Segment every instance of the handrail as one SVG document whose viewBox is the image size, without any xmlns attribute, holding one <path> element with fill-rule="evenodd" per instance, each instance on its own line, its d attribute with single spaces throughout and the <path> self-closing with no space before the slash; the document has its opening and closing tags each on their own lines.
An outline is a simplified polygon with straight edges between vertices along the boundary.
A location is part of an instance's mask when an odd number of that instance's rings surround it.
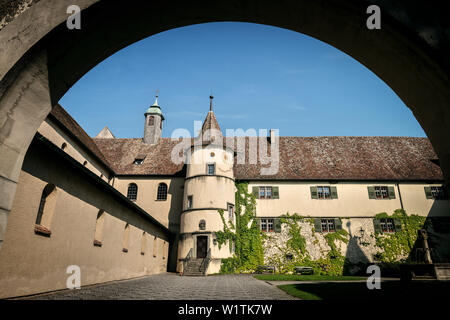
<svg viewBox="0 0 450 320">
<path fill-rule="evenodd" d="M 203 275 L 206 275 L 207 270 L 209 266 L 209 264 L 211 260 L 211 249 L 209 248 L 206 256 L 202 262 L 201 267 L 201 271 L 203 268 Z"/>
<path fill-rule="evenodd" d="M 192 248 L 191 248 L 186 256 L 186 257 L 183 262 L 183 273 L 185 272 L 187 263 L 191 260 L 192 256 Z"/>
</svg>

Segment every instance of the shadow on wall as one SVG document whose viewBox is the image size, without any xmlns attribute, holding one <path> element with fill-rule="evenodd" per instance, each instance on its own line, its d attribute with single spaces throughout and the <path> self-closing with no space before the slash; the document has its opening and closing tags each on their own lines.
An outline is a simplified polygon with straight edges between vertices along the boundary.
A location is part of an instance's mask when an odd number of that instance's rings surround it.
<svg viewBox="0 0 450 320">
<path fill-rule="evenodd" d="M 169 229 L 175 233 L 171 238 L 169 242 L 169 249 L 167 269 L 168 272 L 176 272 L 178 253 L 178 246 L 180 227 L 180 222 L 181 214 L 183 199 L 183 190 L 177 189 L 181 187 L 175 183 L 171 183 L 167 193 L 171 195 L 170 199 L 171 199 L 169 214 L 168 219 L 169 225 Z M 181 202 L 179 196 L 181 192 Z"/>
<path fill-rule="evenodd" d="M 351 221 L 349 221 L 345 224 L 347 225 L 350 238 L 347 247 L 343 269 L 343 275 L 365 274 L 366 269 L 367 265 L 371 263 L 367 256 L 361 248 L 360 239 L 356 236 L 352 234 L 351 227 Z"/>
<path fill-rule="evenodd" d="M 437 200 L 434 201 L 422 227 L 426 232 L 427 236 L 427 241 L 431 257 L 433 263 L 450 263 L 450 215 L 449 200 Z M 407 261 L 413 263 L 426 263 L 426 250 L 423 237 L 418 235 L 416 241 L 411 245 L 411 250 L 409 255 Z"/>
</svg>

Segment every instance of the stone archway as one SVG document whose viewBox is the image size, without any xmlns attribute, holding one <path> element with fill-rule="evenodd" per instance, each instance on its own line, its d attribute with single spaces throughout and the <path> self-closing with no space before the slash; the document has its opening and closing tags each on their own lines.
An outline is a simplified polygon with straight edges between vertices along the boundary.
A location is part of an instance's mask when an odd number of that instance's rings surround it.
<svg viewBox="0 0 450 320">
<path fill-rule="evenodd" d="M 446 60 L 450 47 L 445 28 L 448 23 L 444 13 L 425 5 L 410 4 L 407 0 L 393 4 L 383 0 L 367 1 L 345 1 L 329 0 L 323 1 L 303 0 L 267 1 L 247 0 L 185 1 L 171 0 L 162 2 L 139 0 L 80 0 L 75 3 L 81 7 L 81 30 L 68 30 L 65 23 L 68 16 L 66 10 L 68 6 L 74 4 L 74 0 L 15 0 L 0 6 L 0 126 L 0 246 L 3 237 L 24 155 L 37 129 L 55 104 L 76 81 L 97 64 L 115 52 L 132 43 L 162 31 L 192 24 L 219 21 L 239 21 L 265 24 L 288 29 L 309 35 L 325 42 L 345 52 L 366 66 L 388 84 L 411 110 L 431 141 L 438 155 L 446 180 L 450 180 L 450 141 L 447 137 L 450 130 L 450 83 L 448 78 L 450 63 Z M 370 30 L 366 29 L 367 7 L 374 3 L 382 8 L 382 30 Z"/>
</svg>

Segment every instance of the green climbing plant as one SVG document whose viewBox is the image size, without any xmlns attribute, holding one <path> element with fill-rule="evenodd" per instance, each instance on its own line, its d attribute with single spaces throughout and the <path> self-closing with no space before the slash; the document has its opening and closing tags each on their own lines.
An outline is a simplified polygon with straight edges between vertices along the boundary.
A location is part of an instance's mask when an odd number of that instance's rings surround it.
<svg viewBox="0 0 450 320">
<path fill-rule="evenodd" d="M 226 223 L 223 210 L 219 210 L 222 220 L 224 226 L 223 231 L 216 232 L 219 247 L 228 241 L 231 244 L 233 240 L 235 244 L 235 252 L 232 258 L 222 259 L 220 273 L 250 272 L 255 271 L 258 265 L 262 265 L 264 261 L 263 238 L 265 237 L 261 233 L 256 219 L 256 203 L 255 196 L 248 192 L 248 182 L 240 182 L 236 183 L 235 202 L 236 226 L 231 223 Z"/>
</svg>

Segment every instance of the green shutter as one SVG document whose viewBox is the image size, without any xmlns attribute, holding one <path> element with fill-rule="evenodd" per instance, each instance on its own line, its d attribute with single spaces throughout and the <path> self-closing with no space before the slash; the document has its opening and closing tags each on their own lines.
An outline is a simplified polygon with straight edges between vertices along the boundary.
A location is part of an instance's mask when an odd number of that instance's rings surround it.
<svg viewBox="0 0 450 320">
<path fill-rule="evenodd" d="M 258 218 L 254 218 L 254 222 L 258 229 L 259 231 L 260 229 L 260 219 Z"/>
<path fill-rule="evenodd" d="M 310 188 L 311 194 L 311 198 L 314 199 L 318 199 L 317 187 L 315 186 L 311 186 Z"/>
<path fill-rule="evenodd" d="M 315 218 L 314 221 L 314 227 L 316 232 L 322 233 L 321 219 L 319 218 Z"/>
<path fill-rule="evenodd" d="M 424 187 L 425 192 L 427 200 L 428 199 L 433 199 L 433 196 L 431 191 L 431 187 Z"/>
<path fill-rule="evenodd" d="M 342 222 L 340 218 L 336 218 L 334 219 L 335 221 L 335 225 L 336 231 L 342 230 Z"/>
<path fill-rule="evenodd" d="M 375 233 L 381 233 L 381 231 L 380 220 L 375 218 L 374 218 L 373 222 L 374 226 L 374 229 Z"/>
<path fill-rule="evenodd" d="M 275 199 L 279 199 L 279 187 L 272 187 L 272 198 Z"/>
<path fill-rule="evenodd" d="M 402 227 L 402 223 L 400 219 L 393 219 L 395 228 L 395 232 L 397 232 L 401 231 Z"/>
<path fill-rule="evenodd" d="M 259 199 L 259 187 L 255 186 L 253 187 L 252 188 L 252 192 L 256 199 Z"/>
<path fill-rule="evenodd" d="M 282 232 L 281 231 L 281 219 L 277 218 L 275 219 L 274 220 L 274 231 L 278 233 Z"/>
<path fill-rule="evenodd" d="M 332 186 L 330 187 L 331 193 L 331 198 L 334 199 L 338 199 L 337 188 L 336 186 Z"/>
<path fill-rule="evenodd" d="M 388 187 L 388 191 L 389 199 L 396 199 L 394 187 Z"/>
<path fill-rule="evenodd" d="M 376 198 L 375 193 L 375 188 L 372 186 L 368 186 L 367 189 L 368 187 L 368 191 L 369 199 L 374 199 Z"/>
</svg>

